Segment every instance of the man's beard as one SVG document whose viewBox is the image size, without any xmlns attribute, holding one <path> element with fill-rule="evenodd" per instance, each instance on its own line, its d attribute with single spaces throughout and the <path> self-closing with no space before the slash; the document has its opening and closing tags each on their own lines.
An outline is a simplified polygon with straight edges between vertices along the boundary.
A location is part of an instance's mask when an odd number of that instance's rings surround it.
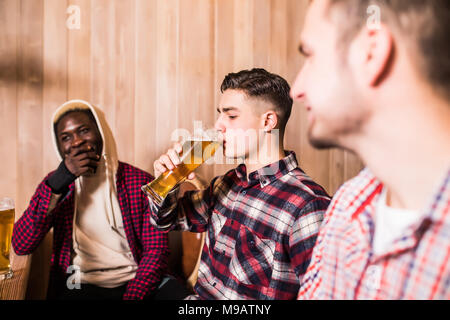
<svg viewBox="0 0 450 320">
<path fill-rule="evenodd" d="M 318 134 L 316 133 L 324 130 L 313 130 L 318 124 L 316 123 L 317 119 L 311 124 L 308 130 L 308 140 L 313 147 L 320 150 L 332 149 L 337 148 L 352 151 L 352 147 L 345 142 L 348 137 L 359 135 L 363 132 L 363 128 L 365 124 L 369 119 L 369 115 L 367 114 L 358 114 L 357 116 L 347 117 L 340 119 L 329 119 L 327 120 L 329 124 L 333 124 L 335 126 L 328 126 L 327 133 Z"/>
<path fill-rule="evenodd" d="M 312 123 L 309 128 L 308 131 L 308 139 L 310 144 L 315 148 L 319 150 L 323 150 L 335 148 L 340 147 L 337 143 L 337 142 L 329 138 L 321 138 L 314 136 L 313 131 L 313 130 L 315 123 Z"/>
</svg>

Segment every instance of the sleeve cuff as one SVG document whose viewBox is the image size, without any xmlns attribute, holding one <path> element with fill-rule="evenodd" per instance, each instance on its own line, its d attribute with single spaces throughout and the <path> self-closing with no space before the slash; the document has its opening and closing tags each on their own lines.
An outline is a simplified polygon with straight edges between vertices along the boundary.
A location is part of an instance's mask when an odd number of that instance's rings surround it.
<svg viewBox="0 0 450 320">
<path fill-rule="evenodd" d="M 174 220 L 176 216 L 176 212 L 175 210 L 177 206 L 178 196 L 180 188 L 176 187 L 172 190 L 171 190 L 163 201 L 160 208 L 156 203 L 155 204 L 149 196 L 148 198 L 150 206 L 152 212 L 150 217 L 152 225 L 154 225 L 158 230 L 163 231 L 168 231 L 175 227 Z"/>
<path fill-rule="evenodd" d="M 67 168 L 65 165 L 64 161 L 62 161 L 57 170 L 47 179 L 46 183 L 51 189 L 53 194 L 61 194 L 65 192 L 70 184 L 76 179 L 76 176 L 71 173 Z"/>
</svg>

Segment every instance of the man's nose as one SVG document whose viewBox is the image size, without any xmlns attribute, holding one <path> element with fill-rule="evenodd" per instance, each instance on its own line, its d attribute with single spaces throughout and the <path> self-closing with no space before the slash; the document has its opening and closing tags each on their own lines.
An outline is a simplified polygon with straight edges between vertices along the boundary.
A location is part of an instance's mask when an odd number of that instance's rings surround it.
<svg viewBox="0 0 450 320">
<path fill-rule="evenodd" d="M 294 83 L 291 88 L 290 93 L 291 98 L 295 101 L 299 101 L 300 102 L 304 99 L 305 95 L 303 83 L 303 80 L 302 71 L 300 70 L 299 74 L 298 74 Z"/>
<path fill-rule="evenodd" d="M 79 147 L 85 143 L 85 140 L 80 137 L 81 136 L 75 135 L 74 136 L 74 137 L 72 141 L 71 147 L 74 148 L 75 148 Z"/>
<path fill-rule="evenodd" d="M 215 130 L 216 130 L 222 133 L 225 133 L 225 127 L 222 122 L 221 119 L 221 117 L 219 117 L 215 123 L 215 127 L 214 125 Z"/>
</svg>

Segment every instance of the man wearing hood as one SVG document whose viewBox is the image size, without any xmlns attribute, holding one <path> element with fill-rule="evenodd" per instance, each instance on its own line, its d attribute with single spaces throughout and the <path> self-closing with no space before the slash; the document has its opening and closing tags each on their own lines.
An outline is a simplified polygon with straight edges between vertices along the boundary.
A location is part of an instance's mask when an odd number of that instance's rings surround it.
<svg viewBox="0 0 450 320">
<path fill-rule="evenodd" d="M 56 110 L 52 120 L 53 139 L 58 156 L 61 162 L 57 170 L 49 174 L 39 185 L 27 209 L 14 226 L 12 244 L 16 253 L 20 255 L 32 254 L 50 229 L 54 227 L 54 236 L 48 297 L 93 299 L 142 299 L 151 297 L 160 284 L 167 267 L 168 249 L 168 238 L 150 224 L 150 210 L 148 200 L 139 187 L 154 179 L 151 175 L 128 164 L 118 161 L 114 138 L 102 112 L 87 102 L 79 100 L 73 100 L 66 103 Z"/>
</svg>

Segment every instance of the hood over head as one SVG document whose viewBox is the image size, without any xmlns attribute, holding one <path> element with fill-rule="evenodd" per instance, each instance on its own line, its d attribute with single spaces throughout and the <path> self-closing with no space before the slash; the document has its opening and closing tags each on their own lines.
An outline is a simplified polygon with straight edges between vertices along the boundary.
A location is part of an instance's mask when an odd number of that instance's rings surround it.
<svg viewBox="0 0 450 320">
<path fill-rule="evenodd" d="M 56 133 L 54 128 L 56 123 L 64 115 L 71 111 L 84 110 L 90 110 L 95 120 L 103 142 L 103 147 L 101 153 L 101 157 L 95 174 L 87 176 L 80 176 L 75 181 L 75 208 L 83 211 L 94 210 L 91 208 L 105 212 L 108 221 L 111 227 L 116 230 L 123 224 L 121 215 L 117 200 L 117 192 L 116 175 L 119 164 L 116 145 L 112 132 L 106 121 L 105 115 L 102 110 L 87 102 L 82 100 L 71 100 L 61 105 L 55 112 L 52 118 L 51 129 L 54 147 L 59 160 L 63 160 L 58 148 L 58 143 Z M 93 193 L 97 196 L 92 197 Z"/>
<path fill-rule="evenodd" d="M 82 100 L 71 100 L 61 105 L 54 113 L 52 119 L 52 126 L 51 130 L 53 139 L 52 140 L 57 156 L 60 161 L 63 159 L 58 148 L 58 143 L 54 126 L 62 116 L 72 111 L 83 110 L 90 110 L 95 120 L 103 141 L 103 149 L 101 152 L 101 158 L 106 162 L 106 166 L 111 170 L 114 175 L 117 171 L 118 165 L 118 160 L 116 144 L 111 130 L 107 122 L 103 111 L 91 104 Z"/>
</svg>

